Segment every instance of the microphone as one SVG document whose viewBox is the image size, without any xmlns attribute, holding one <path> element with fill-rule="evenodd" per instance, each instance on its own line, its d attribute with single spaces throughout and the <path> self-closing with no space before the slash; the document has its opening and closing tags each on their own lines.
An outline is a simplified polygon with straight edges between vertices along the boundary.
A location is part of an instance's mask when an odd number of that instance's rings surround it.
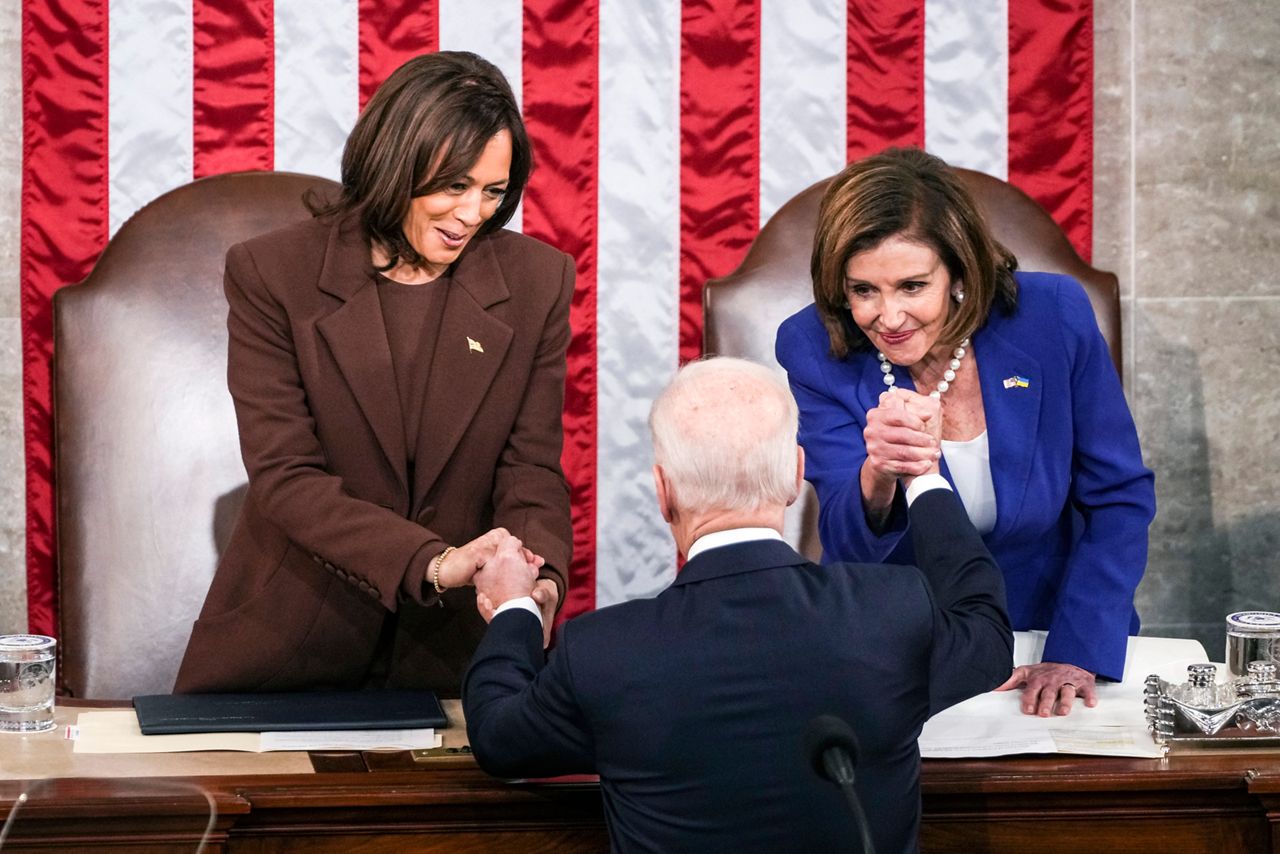
<svg viewBox="0 0 1280 854">
<path fill-rule="evenodd" d="M 866 818 L 854 788 L 854 770 L 859 752 L 857 739 L 851 727 L 842 719 L 833 715 L 818 715 L 807 724 L 805 735 L 805 747 L 814 771 L 818 776 L 839 786 L 844 794 L 858 829 L 864 854 L 875 854 Z"/>
</svg>

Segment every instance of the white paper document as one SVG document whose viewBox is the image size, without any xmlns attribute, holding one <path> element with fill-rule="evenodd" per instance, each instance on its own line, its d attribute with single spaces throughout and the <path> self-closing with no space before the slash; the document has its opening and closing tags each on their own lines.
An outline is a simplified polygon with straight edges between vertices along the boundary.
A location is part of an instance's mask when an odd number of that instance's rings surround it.
<svg viewBox="0 0 1280 854">
<path fill-rule="evenodd" d="M 434 748 L 441 746 L 441 736 L 432 729 L 364 730 L 267 732 L 233 732 L 160 735 L 144 735 L 140 730 L 136 714 L 132 709 L 81 712 L 74 727 L 68 727 L 68 737 L 74 738 L 74 753 L 155 753 L 223 750 L 253 752 L 327 750 L 401 750 Z"/>
<path fill-rule="evenodd" d="M 1145 678 L 1153 672 L 1170 681 L 1184 682 L 1187 664 L 1209 661 L 1201 644 L 1194 640 L 1146 637 L 1130 637 L 1124 677 L 1120 683 L 1099 682 L 1097 686 L 1098 706 L 1089 709 L 1078 699 L 1070 715 L 1044 718 L 1021 713 L 1019 690 L 982 694 L 937 714 L 925 724 L 919 741 L 921 756 L 928 758 L 988 757 L 1024 753 L 1057 753 L 1158 758 L 1162 754 L 1147 728 L 1143 703 Z M 1041 660 L 1046 632 L 1015 632 L 1014 666 L 1035 663 Z"/>
</svg>

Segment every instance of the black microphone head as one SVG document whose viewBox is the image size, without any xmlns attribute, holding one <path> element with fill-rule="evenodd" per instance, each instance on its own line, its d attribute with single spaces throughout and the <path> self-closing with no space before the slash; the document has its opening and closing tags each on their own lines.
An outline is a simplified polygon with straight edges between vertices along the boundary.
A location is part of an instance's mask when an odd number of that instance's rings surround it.
<svg viewBox="0 0 1280 854">
<path fill-rule="evenodd" d="M 815 771 L 822 778 L 836 782 L 831 777 L 824 762 L 824 757 L 829 749 L 836 748 L 847 753 L 852 764 L 856 764 L 858 757 L 858 744 L 855 734 L 847 722 L 835 715 L 825 714 L 813 718 L 806 727 L 805 738 L 806 752 Z"/>
</svg>

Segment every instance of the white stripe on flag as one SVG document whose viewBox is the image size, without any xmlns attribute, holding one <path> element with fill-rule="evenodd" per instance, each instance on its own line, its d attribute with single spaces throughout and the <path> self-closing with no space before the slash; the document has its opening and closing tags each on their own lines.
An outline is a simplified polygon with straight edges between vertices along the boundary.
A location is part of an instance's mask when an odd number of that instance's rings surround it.
<svg viewBox="0 0 1280 854">
<path fill-rule="evenodd" d="M 356 0 L 327 0 L 321 12 L 312 0 L 275 0 L 275 169 L 319 175 L 339 180 L 342 148 L 357 116 L 359 97 L 358 32 L 358 5 Z"/>
<path fill-rule="evenodd" d="M 652 453 L 647 427 L 649 404 L 673 374 L 678 360 L 679 166 L 679 82 L 681 9 L 678 0 L 644 3 L 627 0 L 602 0 L 600 7 L 598 263 L 597 309 L 598 429 L 596 605 L 601 607 L 628 599 L 650 596 L 667 586 L 674 576 L 675 553 L 667 528 L 658 511 L 651 476 Z"/>
<path fill-rule="evenodd" d="M 762 225 L 789 199 L 815 182 L 838 172 L 846 162 L 846 6 L 844 0 L 761 0 L 760 143 L 760 219 Z"/>
<path fill-rule="evenodd" d="M 115 0 L 108 9 L 108 116 L 109 230 L 112 235 L 136 210 L 167 191 L 190 181 L 193 173 L 193 27 L 190 0 L 150 0 L 144 3 Z"/>
<path fill-rule="evenodd" d="M 438 0 L 439 46 L 441 50 L 458 50 L 476 53 L 496 65 L 506 77 L 512 87 L 518 102 L 522 102 L 523 8 L 520 0 L 489 0 L 481 6 L 473 0 Z"/>
<path fill-rule="evenodd" d="M 952 165 L 978 170 L 1005 179 L 1008 169 L 1008 12 L 1006 0 L 925 0 L 925 147 Z"/>
<path fill-rule="evenodd" d="M 444 50 L 464 50 L 478 54 L 497 66 L 508 80 L 518 103 L 522 103 L 523 27 L 523 5 L 521 0 L 488 0 L 481 11 L 475 0 L 438 0 L 439 49 Z M 519 205 L 506 228 L 521 231 L 523 206 Z"/>
</svg>

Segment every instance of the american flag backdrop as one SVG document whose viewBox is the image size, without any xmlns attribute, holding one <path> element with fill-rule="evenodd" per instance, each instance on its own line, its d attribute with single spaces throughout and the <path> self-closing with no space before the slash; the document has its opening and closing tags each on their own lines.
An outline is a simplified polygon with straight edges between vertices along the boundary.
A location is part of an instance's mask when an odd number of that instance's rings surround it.
<svg viewBox="0 0 1280 854">
<path fill-rule="evenodd" d="M 390 70 L 412 55 L 438 49 L 474 50 L 504 69 L 521 103 L 535 148 L 536 170 L 514 226 L 575 256 L 578 273 L 567 389 L 565 465 L 572 487 L 576 551 L 566 615 L 661 590 L 674 573 L 675 551 L 651 495 L 646 417 L 649 402 L 681 361 L 699 354 L 702 283 L 733 270 L 761 225 L 792 195 L 853 159 L 891 144 L 921 144 L 950 162 L 1006 178 L 1040 200 L 1087 258 L 1092 237 L 1092 3 L 1080 0 L 23 0 L 23 142 L 21 256 L 30 629 L 53 635 L 56 623 L 50 394 L 51 294 L 86 275 L 109 238 L 138 207 L 175 186 L 222 171 L 279 169 L 337 177 L 341 148 L 360 107 Z"/>
</svg>

